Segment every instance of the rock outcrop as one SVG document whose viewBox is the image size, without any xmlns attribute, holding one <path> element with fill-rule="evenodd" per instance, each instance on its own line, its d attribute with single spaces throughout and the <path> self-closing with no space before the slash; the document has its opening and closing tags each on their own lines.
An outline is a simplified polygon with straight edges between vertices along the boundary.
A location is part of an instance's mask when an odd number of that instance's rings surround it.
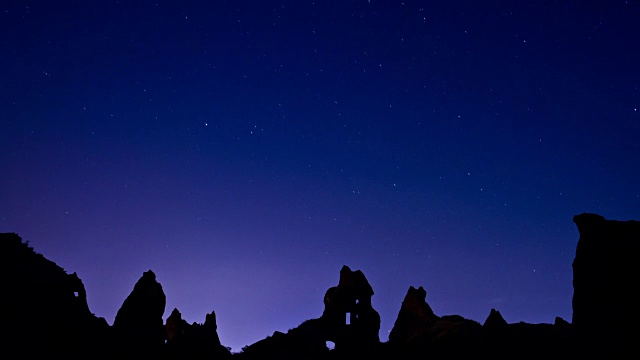
<svg viewBox="0 0 640 360">
<path fill-rule="evenodd" d="M 178 309 L 174 309 L 165 324 L 167 336 L 166 352 L 168 359 L 203 359 L 207 358 L 216 359 L 222 359 L 230 357 L 231 353 L 226 348 L 221 345 L 217 331 L 216 317 L 214 311 L 206 315 L 204 324 L 193 323 L 189 324 L 183 319 Z"/>
<path fill-rule="evenodd" d="M 640 271 L 637 262 L 640 246 L 640 221 L 617 221 L 607 220 L 600 215 L 584 213 L 574 217 L 574 221 L 578 228 L 580 235 L 573 264 L 573 317 L 572 321 L 580 341 L 591 346 L 591 351 L 608 352 L 612 349 L 620 349 L 624 351 L 634 348 L 635 336 L 636 332 L 627 330 L 631 324 L 638 324 L 640 320 L 640 309 L 635 285 L 640 277 Z"/>
<path fill-rule="evenodd" d="M 51 357 L 112 359 L 116 358 L 219 359 L 321 359 L 380 358 L 398 359 L 419 358 L 462 358 L 479 357 L 497 359 L 584 358 L 638 358 L 634 328 L 640 319 L 640 307 L 636 306 L 635 283 L 639 276 L 635 260 L 640 240 L 640 221 L 611 221 L 594 214 L 582 214 L 573 217 L 580 233 L 573 266 L 574 274 L 573 315 L 572 324 L 556 316 L 554 324 L 507 323 L 498 310 L 492 308 L 483 325 L 457 315 L 437 316 L 427 302 L 425 288 L 409 287 L 387 342 L 379 342 L 380 316 L 372 306 L 373 289 L 361 271 L 353 271 L 347 266 L 342 267 L 337 285 L 328 289 L 324 297 L 324 311 L 320 317 L 306 321 L 285 333 L 276 331 L 273 335 L 244 348 L 242 353 L 232 355 L 219 341 L 215 312 L 207 315 L 203 324 L 188 324 L 176 308 L 163 323 L 166 298 L 162 287 L 151 270 L 144 273 L 117 313 L 113 326 L 90 312 L 84 285 L 76 273 L 68 274 L 60 267 L 36 252 L 13 233 L 0 233 L 0 306 L 3 310 L 3 333 L 0 337 L 0 355 L 27 358 Z M 335 344 L 334 351 L 327 348 L 329 340 Z"/>
<path fill-rule="evenodd" d="M 422 287 L 416 288 L 410 286 L 402 303 L 400 311 L 389 336 L 388 349 L 390 356 L 399 356 L 403 358 L 412 358 L 448 356 L 463 357 L 478 353 L 478 347 L 481 337 L 481 326 L 477 322 L 455 315 L 444 316 L 440 317 L 436 315 L 426 301 L 426 290 Z"/>
<path fill-rule="evenodd" d="M 165 309 L 166 299 L 161 284 L 157 282 L 155 274 L 150 270 L 145 272 L 135 285 L 133 291 L 125 300 L 122 306 L 117 313 L 113 326 L 115 333 L 123 347 L 122 351 L 126 354 L 152 356 L 161 353 L 166 337 L 163 319 Z"/>
<path fill-rule="evenodd" d="M 341 268 L 338 285 L 327 290 L 324 297 L 325 310 L 320 318 L 305 321 L 299 326 L 290 330 L 286 333 L 276 331 L 273 335 L 244 348 L 241 357 L 252 359 L 257 358 L 297 359 L 304 358 L 324 358 L 329 352 L 325 342 L 332 341 L 335 345 L 333 352 L 340 356 L 357 357 L 368 357 L 374 354 L 380 344 L 379 338 L 380 318 L 378 313 L 372 306 L 371 301 L 374 291 L 364 275 L 360 270 L 353 271 L 346 265 Z"/>
<path fill-rule="evenodd" d="M 433 325 L 439 318 L 433 311 L 426 301 L 426 292 L 423 287 L 416 288 L 410 286 L 403 301 L 397 318 L 389 335 L 389 342 L 399 344 L 408 342 L 418 334 L 425 331 Z"/>
<path fill-rule="evenodd" d="M 334 341 L 336 349 L 355 348 L 379 343 L 380 316 L 372 306 L 371 299 L 374 294 L 373 290 L 363 273 L 359 270 L 353 272 L 346 264 L 340 271 L 340 276 L 338 285 L 327 290 L 324 297 L 325 308 L 321 318 L 327 330 L 327 340 Z"/>
<path fill-rule="evenodd" d="M 483 325 L 484 328 L 495 329 L 499 329 L 503 328 L 507 326 L 507 322 L 506 321 L 498 310 L 492 308 L 489 315 L 485 321 Z"/>
<path fill-rule="evenodd" d="M 15 233 L 1 233 L 0 238 L 0 283 L 2 287 L 2 294 L 0 298 L 0 307 L 3 311 L 2 323 L 3 331 L 0 337 L 0 353 L 16 355 L 27 358 L 48 355 L 82 358 L 98 358 L 109 340 L 109 327 L 106 321 L 93 315 L 89 310 L 84 286 L 76 273 L 68 274 L 59 266 L 36 252 Z"/>
</svg>

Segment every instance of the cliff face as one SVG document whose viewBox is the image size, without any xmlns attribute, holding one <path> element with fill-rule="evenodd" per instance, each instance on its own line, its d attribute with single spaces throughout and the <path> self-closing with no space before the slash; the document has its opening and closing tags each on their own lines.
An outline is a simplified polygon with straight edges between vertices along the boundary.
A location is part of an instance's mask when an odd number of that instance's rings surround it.
<svg viewBox="0 0 640 360">
<path fill-rule="evenodd" d="M 2 287 L 2 294 L 0 298 L 0 307 L 3 311 L 3 334 L 0 338 L 0 351 L 9 353 L 14 352 L 32 354 L 68 354 L 76 356 L 89 356 L 94 354 L 95 349 L 101 348 L 109 339 L 109 327 L 104 319 L 95 317 L 89 310 L 84 285 L 75 273 L 69 275 L 60 267 L 36 252 L 17 235 L 13 233 L 1 233 L 0 238 L 0 283 Z"/>
<path fill-rule="evenodd" d="M 208 314 L 203 325 L 196 324 L 188 325 L 178 315 L 178 321 L 168 321 L 173 336 L 180 332 L 179 336 L 166 345 L 167 333 L 162 317 L 165 309 L 165 295 L 152 270 L 145 272 L 136 284 L 118 312 L 112 327 L 102 318 L 98 318 L 89 311 L 84 285 L 76 273 L 68 274 L 61 267 L 37 253 L 15 233 L 0 233 L 0 283 L 2 287 L 0 306 L 5 311 L 2 318 L 4 330 L 0 336 L 0 355 L 7 354 L 13 357 L 32 358 L 55 356 L 65 358 L 88 359 L 102 359 L 168 356 L 171 358 L 200 358 L 204 355 L 216 355 L 218 359 L 230 356 L 228 350 L 220 345 L 214 313 Z"/>
<path fill-rule="evenodd" d="M 612 221 L 598 215 L 585 213 L 573 217 L 580 233 L 573 266 L 573 323 L 580 337 L 585 343 L 598 344 L 605 348 L 630 348 L 632 344 L 631 332 L 620 330 L 628 329 L 630 324 L 637 324 L 640 319 L 636 284 L 640 278 L 640 268 L 637 261 L 640 248 L 640 221 Z"/>
</svg>

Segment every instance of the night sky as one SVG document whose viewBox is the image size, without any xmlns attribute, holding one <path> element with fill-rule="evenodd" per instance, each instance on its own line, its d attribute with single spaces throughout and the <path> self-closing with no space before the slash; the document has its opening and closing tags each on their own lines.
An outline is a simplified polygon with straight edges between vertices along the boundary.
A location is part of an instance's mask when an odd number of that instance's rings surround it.
<svg viewBox="0 0 640 360">
<path fill-rule="evenodd" d="M 579 235 L 571 217 L 586 211 L 614 220 L 640 219 L 640 4 L 636 1 L 228 1 L 3 1 L 0 7 L 0 232 L 15 232 L 69 273 L 77 272 L 87 288 L 90 310 L 112 324 L 117 311 L 143 272 L 152 268 L 168 297 L 164 320 L 176 306 L 188 322 L 204 322 L 206 313 L 216 310 L 220 340 L 235 350 L 322 314 L 324 291 L 337 284 L 341 265 L 364 271 L 375 292 L 372 304 L 382 317 L 380 339 L 386 341 L 409 285 L 426 287 L 428 302 L 437 315 L 458 314 L 482 323 L 494 307 L 510 322 L 552 323 L 557 315 L 571 322 L 572 264 Z"/>
</svg>

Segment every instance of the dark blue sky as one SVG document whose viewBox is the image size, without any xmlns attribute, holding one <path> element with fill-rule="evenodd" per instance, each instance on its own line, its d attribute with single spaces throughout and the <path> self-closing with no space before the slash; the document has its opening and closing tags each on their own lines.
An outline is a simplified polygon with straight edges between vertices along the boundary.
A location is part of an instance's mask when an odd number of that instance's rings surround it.
<svg viewBox="0 0 640 360">
<path fill-rule="evenodd" d="M 483 323 L 491 308 L 499 309 L 508 322 L 553 322 L 556 315 L 571 321 L 572 263 L 579 234 L 571 217 L 586 211 L 621 220 L 640 219 L 640 49 L 639 1 L 489 1 L 315 1 L 99 1 L 4 1 L 0 7 L 0 145 L 0 232 L 17 232 L 43 254 L 85 281 L 91 310 L 110 322 L 144 270 L 153 269 L 167 294 L 166 318 L 176 306 L 188 322 L 203 322 L 206 313 L 216 310 L 221 343 L 237 350 L 278 330 L 285 331 L 322 314 L 324 291 L 337 283 L 342 264 L 364 271 L 374 289 L 373 306 L 382 314 L 381 339 L 386 340 L 408 286 L 425 286 L 428 301 L 437 315 L 458 314 Z"/>
</svg>

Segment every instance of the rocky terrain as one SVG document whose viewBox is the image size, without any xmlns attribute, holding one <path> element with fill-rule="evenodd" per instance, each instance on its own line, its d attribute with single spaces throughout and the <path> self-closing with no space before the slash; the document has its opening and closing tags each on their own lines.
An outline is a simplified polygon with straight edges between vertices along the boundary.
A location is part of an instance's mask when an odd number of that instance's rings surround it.
<svg viewBox="0 0 640 360">
<path fill-rule="evenodd" d="M 276 331 L 273 335 L 243 348 L 242 352 L 233 354 L 221 344 L 218 336 L 215 311 L 206 315 L 204 324 L 188 324 L 175 308 L 164 322 L 166 298 L 162 287 L 151 270 L 144 272 L 122 305 L 112 325 L 91 313 L 87 304 L 84 285 L 75 273 L 70 274 L 34 250 L 15 233 L 0 233 L 0 273 L 3 290 L 0 303 L 4 312 L 0 351 L 5 355 L 25 357 L 59 356 L 69 358 L 79 358 L 246 359 L 256 359 L 445 358 L 489 357 L 497 359 L 586 358 L 600 357 L 613 358 L 638 356 L 633 342 L 639 318 L 633 283 L 637 283 L 638 268 L 634 261 L 640 239 L 640 221 L 612 221 L 595 214 L 582 214 L 574 217 L 580 235 L 573 264 L 574 274 L 573 317 L 570 322 L 559 318 L 552 324 L 507 323 L 497 309 L 490 309 L 483 324 L 455 315 L 437 316 L 427 302 L 427 291 L 422 287 L 409 287 L 387 342 L 379 340 L 380 317 L 371 302 L 374 291 L 363 273 L 345 266 L 340 270 L 338 284 L 328 289 L 324 296 L 324 312 L 317 318 L 307 320 L 285 333 Z M 336 345 L 331 351 L 326 345 L 329 340 Z"/>
</svg>

